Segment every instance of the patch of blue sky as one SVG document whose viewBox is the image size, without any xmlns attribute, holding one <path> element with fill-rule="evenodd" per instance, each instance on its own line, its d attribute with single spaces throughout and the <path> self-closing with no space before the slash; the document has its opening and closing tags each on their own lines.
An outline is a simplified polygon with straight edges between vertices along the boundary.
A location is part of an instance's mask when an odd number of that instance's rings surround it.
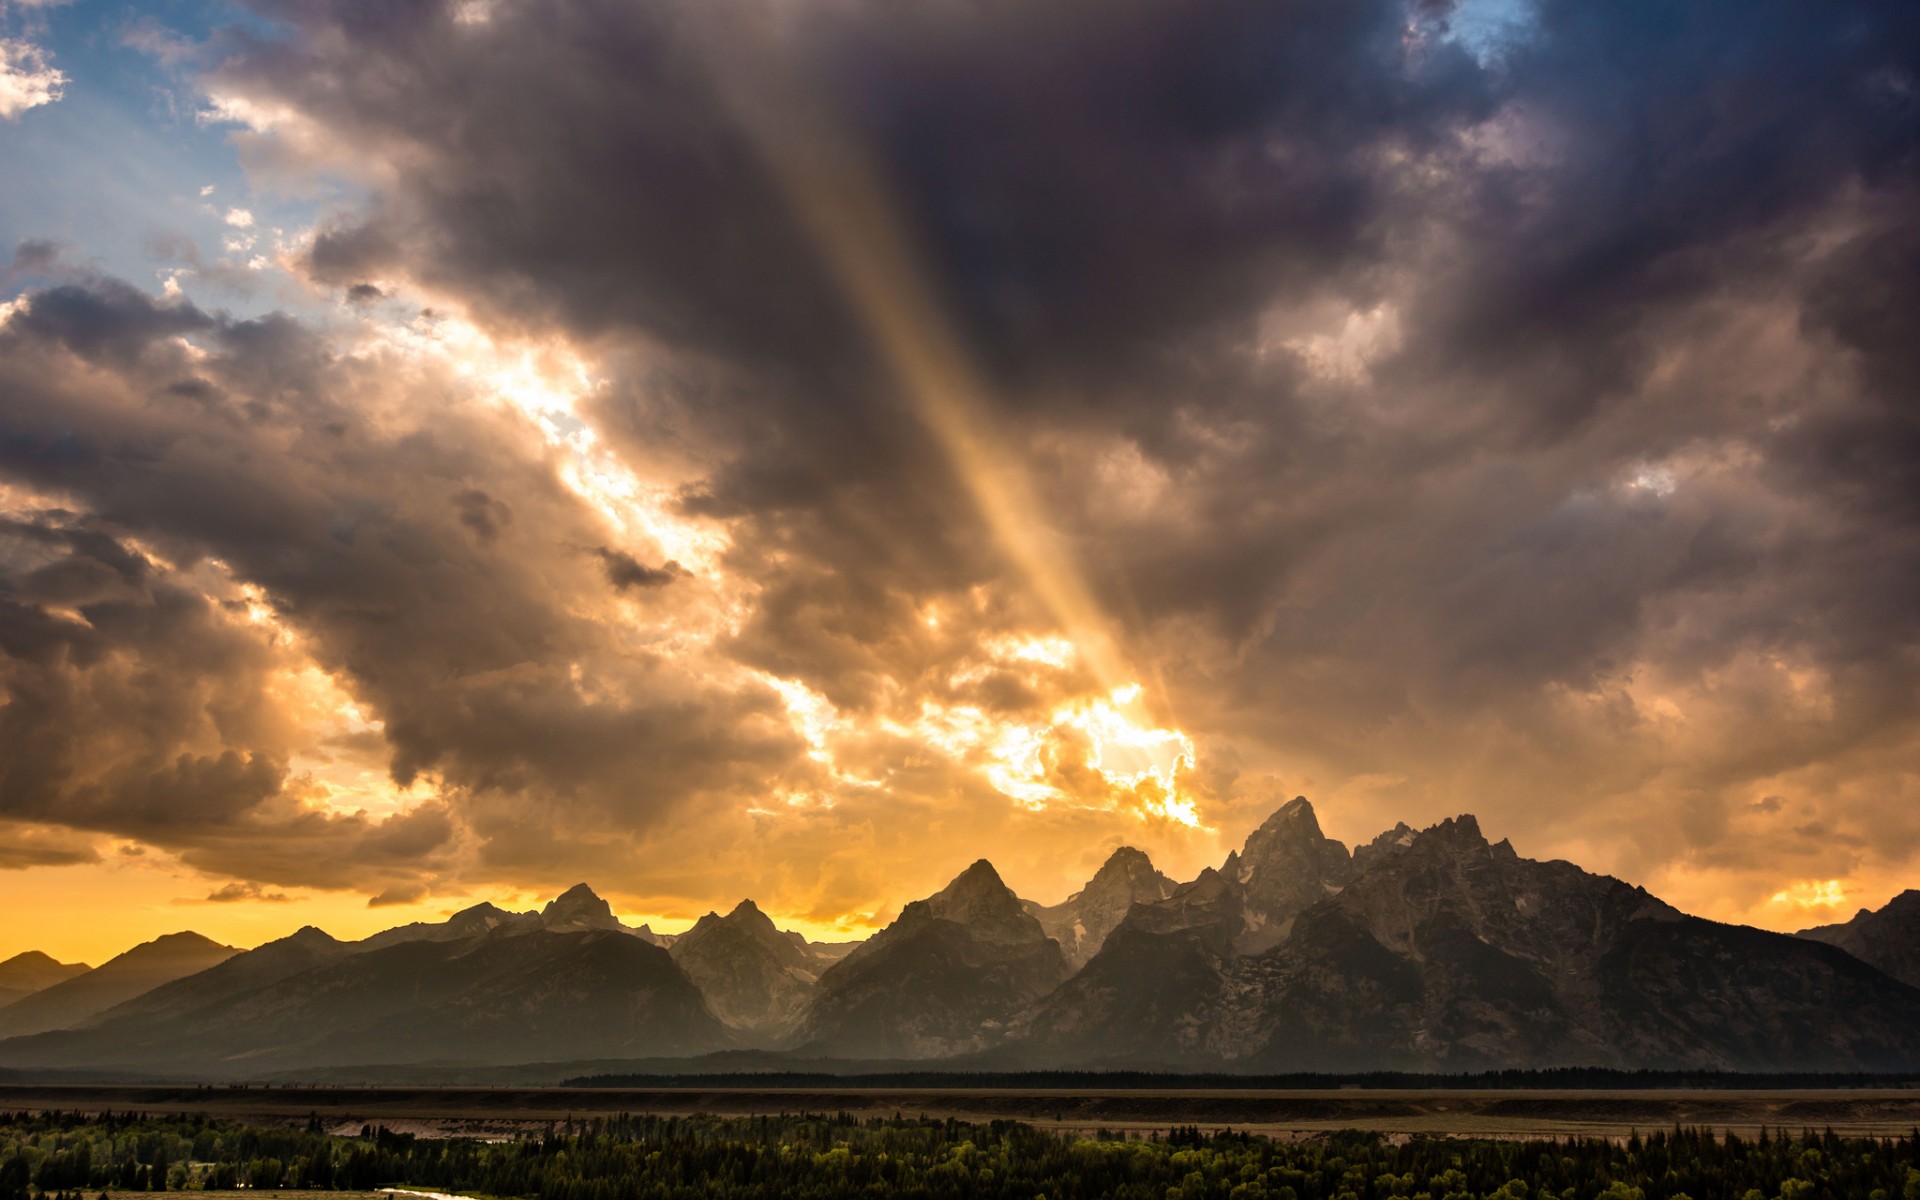
<svg viewBox="0 0 1920 1200">
<path fill-rule="evenodd" d="M 1462 45 L 1484 65 L 1495 63 L 1514 45 L 1526 39 L 1534 27 L 1536 16 L 1531 0 L 1460 0 L 1452 8 L 1447 18 L 1448 36 Z"/>
<path fill-rule="evenodd" d="M 229 125 L 209 119 L 190 64 L 172 60 L 166 50 L 203 44 L 223 26 L 261 26 L 257 17 L 221 0 L 160 0 L 131 6 L 122 0 L 89 0 L 24 7 L 2 1 L 6 36 L 29 41 L 43 49 L 66 80 L 62 97 L 0 124 L 0 253 L 7 255 L 23 240 L 58 244 L 64 263 L 114 276 L 159 293 L 170 277 L 195 302 L 247 316 L 299 302 L 277 272 L 248 264 L 273 255 L 276 229 L 288 234 L 310 226 L 330 196 L 290 196 L 252 186 L 235 150 Z M 7 280 L 9 293 L 47 281 L 18 275 Z M 251 214 L 253 224 L 241 228 L 228 219 L 235 209 Z"/>
</svg>

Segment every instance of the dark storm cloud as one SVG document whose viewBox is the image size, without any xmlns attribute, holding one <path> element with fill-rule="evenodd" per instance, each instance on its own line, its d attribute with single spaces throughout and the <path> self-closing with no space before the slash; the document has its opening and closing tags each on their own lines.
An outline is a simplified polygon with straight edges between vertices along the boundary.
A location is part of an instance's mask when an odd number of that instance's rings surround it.
<svg viewBox="0 0 1920 1200">
<path fill-rule="evenodd" d="M 701 512 L 768 518 L 765 549 L 791 538 L 835 540 L 908 586 L 965 587 L 992 570 L 977 539 L 948 530 L 958 498 L 934 447 L 876 376 L 871 351 L 765 167 L 719 96 L 710 59 L 737 48 L 736 23 L 776 19 L 857 134 L 880 151 L 971 343 L 1013 383 L 1060 391 L 1069 410 L 1123 403 L 1143 428 L 1171 420 L 1163 391 L 1097 387 L 1152 365 L 1166 391 L 1190 384 L 1188 344 L 1283 287 L 1347 287 L 1339 272 L 1378 257 L 1377 216 L 1400 185 L 1379 161 L 1389 146 L 1415 153 L 1491 103 L 1490 87 L 1464 51 L 1448 44 L 1410 60 L 1401 10 L 1379 4 L 983 5 L 967 10 L 825 5 L 785 14 L 738 2 L 693 9 L 587 1 L 557 5 L 496 4 L 485 24 L 461 23 L 451 6 L 275 8 L 299 33 L 285 43 L 238 43 L 217 73 L 217 86 L 296 106 L 356 154 L 402 154 L 419 169 L 369 208 L 324 229 L 309 258 L 316 276 L 343 284 L 384 272 L 405 274 L 515 322 L 559 321 L 580 337 L 645 335 L 657 349 L 646 375 L 611 393 L 600 414 L 614 433 L 641 444 L 666 434 L 702 457 L 710 477 L 690 500 Z"/>
<path fill-rule="evenodd" d="M 806 682 L 852 716 L 962 699 L 999 714 L 1044 714 L 1050 698 L 1016 675 L 953 669 L 984 637 L 1045 623 L 1020 596 L 939 443 L 909 409 L 729 93 L 777 45 L 876 166 L 995 411 L 1139 666 L 1194 734 L 1327 787 L 1374 779 L 1343 802 L 1374 827 L 1471 808 L 1520 833 L 1615 837 L 1648 869 L 1680 855 L 1807 862 L 1808 874 L 1920 851 L 1920 826 L 1900 815 L 1920 677 L 1919 352 L 1920 8 L 1861 0 L 1538 2 L 1488 42 L 1465 7 L 1366 0 L 994 0 L 973 4 L 360 3 L 261 2 L 285 35 L 226 34 L 207 84 L 230 111 L 295 114 L 239 136 L 261 170 L 357 174 L 370 198 L 323 221 L 304 268 L 352 299 L 424 289 L 504 332 L 566 334 L 610 376 L 582 411 L 637 469 L 670 463 L 684 512 L 730 523 L 725 567 L 752 595 L 724 648 L 742 662 Z M 460 411 L 394 439 L 366 414 L 381 385 L 293 321 L 233 322 L 104 284 L 43 292 L 10 326 L 0 470 L 62 495 L 177 561 L 218 556 L 379 710 L 399 780 L 441 774 L 476 797 L 462 812 L 500 865 L 564 858 L 566 840 L 520 796 L 590 796 L 602 811 L 650 815 L 701 789 L 753 789 L 794 747 L 757 733 L 766 701 L 716 698 L 652 660 L 630 665 L 645 703 L 587 703 L 569 671 L 608 647 L 567 605 L 578 594 L 671 613 L 703 580 L 667 581 L 666 554 L 607 544 L 497 428 Z M 131 798 L 204 776 L 215 813 L 237 812 L 286 760 L 270 741 L 144 759 Z M 76 563 L 39 578 L 21 643 L 72 635 L 32 624 L 94 588 L 158 610 L 157 588 L 64 541 Z M 1845 819 L 1885 816 L 1876 847 L 1851 848 Z"/>
<path fill-rule="evenodd" d="M 62 829 L 8 823 L 0 827 L 0 870 L 22 870 L 35 867 L 84 865 L 100 862 L 100 854 L 87 840 Z"/>
<path fill-rule="evenodd" d="M 466 526 L 483 542 L 493 542 L 512 521 L 512 510 L 507 506 L 476 487 L 459 492 L 453 500 L 462 524 Z"/>
<path fill-rule="evenodd" d="M 373 908 L 406 905 L 417 903 L 430 894 L 427 885 L 416 883 L 397 885 L 369 898 L 368 907 Z"/>
<path fill-rule="evenodd" d="M 617 589 L 623 591 L 664 587 L 686 572 L 676 561 L 669 560 L 657 568 L 645 565 L 628 553 L 606 547 L 599 547 L 593 552 L 601 559 L 607 579 Z"/>
<path fill-rule="evenodd" d="M 275 903 L 289 902 L 290 898 L 283 892 L 267 890 L 258 884 L 237 881 L 217 888 L 206 896 L 203 903 L 234 903 L 259 901 Z"/>
<path fill-rule="evenodd" d="M 443 7 L 306 4 L 274 9 L 299 31 L 289 42 L 236 44 L 215 87 L 295 106 L 345 146 L 377 146 L 418 165 L 315 243 L 318 276 L 407 275 L 514 323 L 556 322 L 580 338 L 648 345 L 650 366 L 608 391 L 596 416 L 638 457 L 677 443 L 709 468 L 689 506 L 743 521 L 732 563 L 764 586 L 734 651 L 757 666 L 806 678 L 845 708 L 921 694 L 932 661 L 915 602 L 964 590 L 997 571 L 931 443 L 902 412 L 781 194 L 716 92 L 714 57 L 758 52 L 742 28 L 764 18 L 878 163 L 969 346 L 987 368 L 1110 605 L 1181 696 L 1180 710 L 1334 774 L 1392 770 L 1489 798 L 1560 789 L 1571 804 L 1676 786 L 1709 791 L 1912 731 L 1920 605 L 1913 410 L 1920 10 L 1878 3 L 1543 3 L 1516 10 L 1519 31 L 1478 58 L 1447 27 L 1467 18 L 1450 6 L 1377 2 L 898 5 L 676 6 L 496 3 L 477 25 Z M 1804 729 L 1755 683 L 1748 748 L 1658 741 L 1645 714 L 1555 716 L 1542 691 L 1598 696 L 1657 675 L 1675 696 L 1745 657 L 1800 664 L 1832 689 L 1830 723 Z M 1567 750 L 1558 769 L 1462 756 L 1443 712 Z M 1384 331 L 1357 363 L 1336 343 L 1344 314 L 1372 313 Z"/>
<path fill-rule="evenodd" d="M 643 828 L 664 808 L 783 757 L 783 740 L 739 728 L 768 698 L 735 695 L 664 673 L 620 701 L 583 690 L 654 670 L 646 653 L 609 649 L 572 597 L 593 584 L 574 547 L 603 536 L 511 419 L 476 402 L 458 403 L 451 379 L 407 376 L 407 363 L 340 356 L 307 327 L 281 316 L 238 322 L 102 280 L 31 293 L 0 333 L 0 472 L 11 482 L 85 506 L 85 515 L 49 508 L 13 515 L 0 528 L 0 672 L 10 701 L 0 709 L 0 814 L 136 836 L 176 849 L 193 866 L 250 879 L 337 887 L 354 872 L 418 870 L 456 836 L 455 813 L 438 804 L 383 821 L 300 810 L 312 786 L 292 764 L 326 714 L 289 710 L 273 679 L 308 654 L 383 721 L 393 777 L 408 784 L 426 773 L 481 811 L 492 793 L 541 798 L 546 816 L 569 832 Z"/>
</svg>

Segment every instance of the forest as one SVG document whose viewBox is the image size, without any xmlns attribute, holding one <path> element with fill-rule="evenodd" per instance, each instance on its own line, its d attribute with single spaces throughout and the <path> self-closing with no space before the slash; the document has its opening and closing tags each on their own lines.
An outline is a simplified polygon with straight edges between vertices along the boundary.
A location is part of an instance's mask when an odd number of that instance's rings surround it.
<svg viewBox="0 0 1920 1200">
<path fill-rule="evenodd" d="M 635 1115 L 564 1121 L 507 1141 L 423 1137 L 366 1126 L 352 1136 L 330 1135 L 315 1118 L 302 1127 L 261 1127 L 203 1117 L 151 1117 L 138 1114 L 0 1114 L 0 1200 L 90 1200 L 137 1191 L 292 1189 L 351 1192 L 397 1187 L 474 1196 L 550 1200 L 1140 1200 L 1372 1200 L 1391 1196 L 1443 1200 L 1681 1200 L 1920 1200 L 1920 1133 L 1885 1139 L 1845 1137 L 1828 1132 L 1766 1132 L 1752 1138 L 1682 1127 L 1625 1139 L 1498 1140 L 1431 1137 L 1397 1141 L 1354 1130 L 1296 1142 L 1193 1128 L 1069 1135 L 1005 1120 L 990 1123 L 812 1114 L 736 1118 Z"/>
</svg>

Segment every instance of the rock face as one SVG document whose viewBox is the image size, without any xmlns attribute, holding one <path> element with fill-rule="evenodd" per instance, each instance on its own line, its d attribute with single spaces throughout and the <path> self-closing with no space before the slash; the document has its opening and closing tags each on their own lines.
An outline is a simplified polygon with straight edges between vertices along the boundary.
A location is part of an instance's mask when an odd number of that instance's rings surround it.
<svg viewBox="0 0 1920 1200">
<path fill-rule="evenodd" d="M 623 924 L 612 913 L 612 904 L 602 899 L 585 883 L 575 883 L 540 910 L 540 927 L 549 933 L 583 933 L 589 929 L 608 929 L 614 933 L 629 933 L 658 946 L 660 939 L 644 924 L 636 930 Z"/>
<path fill-rule="evenodd" d="M 1068 972 L 1064 954 L 985 860 L 980 859 L 934 896 L 908 904 L 897 920 L 823 973 L 793 1041 L 809 1053 L 885 1058 L 926 1058 L 976 1051 L 1001 1039 L 1008 1021 L 1061 982 Z"/>
<path fill-rule="evenodd" d="M 1862 910 L 1849 922 L 1804 930 L 1797 936 L 1823 942 L 1840 948 L 1910 986 L 1920 988 L 1920 890 L 1906 890 L 1877 911 Z"/>
<path fill-rule="evenodd" d="M 804 939 L 780 930 L 749 899 L 723 917 L 711 911 L 668 948 L 673 959 L 699 987 L 714 1015 L 733 1029 L 775 1037 L 787 1033 L 797 1020 L 818 978 L 830 960 L 811 954 Z"/>
<path fill-rule="evenodd" d="M 0 1009 L 0 1038 L 21 1036 L 49 1030 L 69 1028 L 102 1011 L 165 984 L 203 970 L 233 956 L 237 951 L 190 931 L 163 936 L 133 948 L 94 969 L 40 990 Z"/>
<path fill-rule="evenodd" d="M 1169 1064 L 1199 1057 L 1216 1061 L 1231 1057 L 1231 1048 L 1219 1039 L 1228 1024 L 1228 987 L 1235 942 L 1246 926 L 1240 885 L 1211 868 L 1161 901 L 1134 906 L 1108 936 L 1090 962 L 1024 1016 L 1015 1029 L 1019 1060 L 1037 1065 Z"/>
<path fill-rule="evenodd" d="M 1807 941 L 1688 917 L 1637 888 L 1566 864 L 1521 859 L 1506 842 L 1489 845 L 1470 816 L 1428 828 L 1392 851 L 1368 856 L 1343 888 L 1295 915 L 1284 940 L 1256 954 L 1240 952 L 1245 937 L 1232 937 L 1236 888 L 1231 877 L 1133 911 L 1083 971 L 1042 1003 L 1024 1027 L 1020 1053 L 1032 1060 L 1192 1066 L 1207 1062 L 1261 1069 L 1479 1069 L 1497 1066 L 1605 1065 L 1745 1069 L 1904 1069 L 1920 1061 L 1920 994 L 1845 954 Z"/>
<path fill-rule="evenodd" d="M 707 1010 L 698 990 L 664 950 L 621 931 L 597 930 L 574 933 L 496 931 L 469 941 L 410 941 L 334 959 L 269 984 L 156 1018 L 135 1013 L 97 1025 L 0 1043 L 0 1061 L 21 1066 L 65 1064 L 189 1072 L 200 1077 L 254 1076 L 272 1070 L 435 1061 L 500 1064 L 703 1053 L 733 1045 L 735 1039 Z"/>
<path fill-rule="evenodd" d="M 1356 846 L 1353 852 L 1353 870 L 1356 875 L 1365 871 L 1377 862 L 1396 854 L 1411 846 L 1417 832 L 1404 822 L 1399 822 L 1392 828 L 1380 834 L 1371 842 Z"/>
<path fill-rule="evenodd" d="M 1637 887 L 1560 862 L 1527 860 L 1463 815 L 1417 832 L 1400 824 L 1351 853 L 1322 832 L 1311 805 L 1296 799 L 1268 818 L 1220 868 L 1175 887 L 1139 851 L 1118 850 L 1080 892 L 1052 908 L 1022 903 L 983 859 L 859 946 L 813 946 L 744 901 L 726 916 L 710 913 L 666 949 L 626 926 L 583 884 L 532 914 L 485 906 L 345 944 L 312 927 L 240 955 L 190 933 L 163 938 L 0 1008 L 0 1065 L 239 1079 L 302 1069 L 512 1064 L 675 1057 L 740 1048 L 879 1061 L 922 1061 L 966 1055 L 972 1064 L 1266 1071 L 1590 1066 L 1839 1071 L 1920 1069 L 1920 988 L 1913 987 L 1920 893 L 1908 892 L 1881 910 L 1792 937 L 1688 917 Z M 50 963 L 26 956 L 4 965 L 26 976 Z"/>
<path fill-rule="evenodd" d="M 91 970 L 86 964 L 63 964 L 42 952 L 27 951 L 0 962 L 0 1007 L 6 1006 L 31 994 Z"/>
<path fill-rule="evenodd" d="M 1085 887 L 1057 905 L 1044 907 L 1028 902 L 1024 907 L 1038 920 L 1045 933 L 1059 943 L 1070 967 L 1078 970 L 1098 951 L 1110 932 L 1119 925 L 1134 904 L 1160 901 L 1172 893 L 1176 884 L 1154 868 L 1147 854 L 1134 848 L 1124 846 L 1114 851 Z"/>
<path fill-rule="evenodd" d="M 1250 835 L 1242 849 L 1230 855 L 1220 872 L 1241 891 L 1247 927 L 1241 940 L 1242 950 L 1259 950 L 1284 940 L 1295 916 L 1344 888 L 1353 877 L 1354 865 L 1346 846 L 1322 833 L 1312 806 L 1304 797 L 1297 797 L 1278 810 Z"/>
</svg>

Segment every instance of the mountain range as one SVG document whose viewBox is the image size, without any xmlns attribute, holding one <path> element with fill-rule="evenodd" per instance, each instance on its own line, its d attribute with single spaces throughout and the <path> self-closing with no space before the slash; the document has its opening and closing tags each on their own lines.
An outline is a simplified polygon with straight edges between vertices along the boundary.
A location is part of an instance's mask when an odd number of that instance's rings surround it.
<svg viewBox="0 0 1920 1200">
<path fill-rule="evenodd" d="M 1561 1066 L 1843 1071 L 1920 1069 L 1920 891 L 1845 923 L 1787 935 L 1691 917 L 1632 885 L 1562 862 L 1528 860 L 1464 815 L 1419 831 L 1402 824 L 1351 850 L 1323 833 L 1311 804 L 1295 798 L 1264 822 L 1218 867 L 1178 884 L 1132 847 L 1117 849 L 1082 889 L 1055 906 L 1022 901 L 982 859 L 861 944 L 820 945 L 779 927 L 749 899 L 674 936 L 627 926 L 583 883 L 533 913 L 485 905 L 345 943 L 311 927 L 243 953 L 189 933 L 157 939 L 89 971 L 30 954 L 0 963 L 0 986 L 22 993 L 0 1009 L 0 1068 L 198 1079 L 257 1078 L 325 1070 L 396 1079 L 408 1068 L 610 1063 L 749 1051 L 791 1062 L 931 1063 L 993 1070 L 1053 1067 L 1236 1071 L 1468 1070 Z"/>
</svg>

